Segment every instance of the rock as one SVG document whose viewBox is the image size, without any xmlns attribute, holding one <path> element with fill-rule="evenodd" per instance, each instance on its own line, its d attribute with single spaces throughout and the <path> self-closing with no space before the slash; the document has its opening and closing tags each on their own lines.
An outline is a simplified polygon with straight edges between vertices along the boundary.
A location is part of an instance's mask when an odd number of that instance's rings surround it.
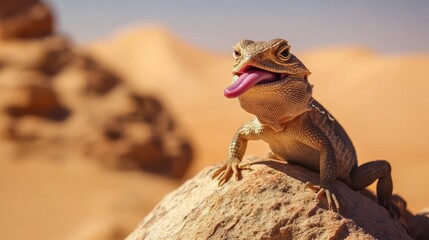
<svg viewBox="0 0 429 240">
<path fill-rule="evenodd" d="M 429 208 L 425 208 L 416 214 L 413 214 L 407 207 L 407 203 L 403 198 L 398 195 L 393 195 L 393 201 L 400 211 L 401 216 L 399 220 L 408 232 L 414 239 L 418 240 L 422 240 L 429 239 Z"/>
<path fill-rule="evenodd" d="M 340 182 L 335 183 L 340 193 L 339 201 L 342 206 L 341 215 L 327 209 L 327 203 L 323 200 L 316 202 L 316 193 L 304 190 L 304 186 L 307 181 L 318 183 L 319 179 L 318 173 L 296 165 L 267 160 L 260 160 L 251 164 L 252 171 L 243 171 L 243 178 L 239 181 L 231 180 L 221 187 L 217 187 L 217 182 L 211 179 L 211 175 L 216 167 L 209 167 L 168 195 L 160 202 L 150 214 L 146 216 L 133 232 L 128 236 L 127 240 L 156 239 L 330 239 L 411 239 L 399 222 L 391 219 L 388 212 L 382 207 L 368 198 L 359 194 Z"/>
<path fill-rule="evenodd" d="M 101 166 L 121 170 L 141 170 L 178 179 L 183 177 L 190 165 L 193 155 L 192 145 L 178 124 L 176 119 L 159 98 L 133 89 L 120 76 L 85 53 L 74 49 L 71 42 L 63 36 L 53 35 L 47 37 L 22 41 L 10 41 L 0 44 L 0 117 L 0 122 L 5 123 L 0 126 L 0 144 L 8 143 L 16 149 L 11 151 L 16 153 L 12 158 L 16 159 L 37 158 L 61 160 L 76 159 L 89 159 L 99 162 Z"/>
<path fill-rule="evenodd" d="M 416 214 L 411 216 L 406 223 L 405 227 L 409 233 L 414 239 L 419 240 L 425 240 L 429 239 L 429 209 L 425 209 Z"/>
<path fill-rule="evenodd" d="M 47 5 L 41 1 L 35 0 L 16 0 L 12 1 L 0 1 L 0 41 L 3 40 L 23 39 L 44 37 L 53 33 L 54 25 L 54 19 L 51 11 Z"/>
<path fill-rule="evenodd" d="M 21 41 L 14 41 L 2 42 L 0 45 L 0 62 L 1 64 L 0 69 L 6 69 L 19 71 L 30 70 L 34 70 L 48 76 L 52 76 L 56 74 L 69 64 L 76 59 L 76 55 L 72 49 L 71 44 L 65 37 L 55 35 L 40 39 Z"/>
<path fill-rule="evenodd" d="M 5 17 L 15 14 L 18 12 L 22 11 L 22 10 L 27 8 L 39 2 L 39 0 L 16 0 L 14 1 L 1 1 L 0 4 L 0 15 L 2 18 Z"/>
<path fill-rule="evenodd" d="M 78 71 L 79 71 L 85 74 L 84 78 L 87 80 L 83 89 L 87 94 L 91 94 L 102 95 L 106 94 L 116 86 L 120 83 L 121 79 L 116 74 L 102 66 L 96 61 L 90 57 L 85 55 L 82 55 L 77 58 L 77 63 L 76 63 Z"/>
<path fill-rule="evenodd" d="M 24 117 L 28 115 L 33 115 L 49 119 L 55 121 L 59 121 L 63 120 L 69 116 L 69 110 L 60 104 L 57 94 L 53 90 L 52 88 L 41 86 L 33 85 L 29 85 L 16 90 L 15 93 L 16 100 L 20 100 L 21 103 L 16 105 L 11 103 L 6 109 L 6 111 L 11 117 L 16 118 L 20 118 Z"/>
</svg>

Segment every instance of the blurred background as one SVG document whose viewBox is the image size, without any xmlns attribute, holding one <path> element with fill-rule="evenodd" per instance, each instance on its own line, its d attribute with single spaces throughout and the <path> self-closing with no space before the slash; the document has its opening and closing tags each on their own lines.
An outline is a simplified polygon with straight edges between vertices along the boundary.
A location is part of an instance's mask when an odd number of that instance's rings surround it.
<svg viewBox="0 0 429 240">
<path fill-rule="evenodd" d="M 224 161 L 229 142 L 238 127 L 253 117 L 240 108 L 237 101 L 224 98 L 222 91 L 231 82 L 231 46 L 241 39 L 268 40 L 275 38 L 286 38 L 292 46 L 292 50 L 312 72 L 309 80 L 315 85 L 314 96 L 325 105 L 342 124 L 353 140 L 361 163 L 377 159 L 386 159 L 392 163 L 394 191 L 407 200 L 409 208 L 416 213 L 429 205 L 428 175 L 429 165 L 429 100 L 427 96 L 429 59 L 429 3 L 425 1 L 366 1 L 352 2 L 328 1 L 229 1 L 203 2 L 194 0 L 178 1 L 112 1 L 18 0 L 0 1 L 0 239 L 123 239 L 163 196 L 207 166 Z M 248 156 L 264 156 L 268 151 L 268 146 L 259 141 L 248 145 Z"/>
</svg>

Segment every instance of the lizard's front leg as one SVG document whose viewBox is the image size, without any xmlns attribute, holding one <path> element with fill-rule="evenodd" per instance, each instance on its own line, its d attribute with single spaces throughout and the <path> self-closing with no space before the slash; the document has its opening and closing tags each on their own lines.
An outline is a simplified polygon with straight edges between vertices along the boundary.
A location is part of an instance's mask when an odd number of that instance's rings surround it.
<svg viewBox="0 0 429 240">
<path fill-rule="evenodd" d="M 242 163 L 241 161 L 243 157 L 246 150 L 248 140 L 255 140 L 260 139 L 258 129 L 260 129 L 259 122 L 255 121 L 249 123 L 242 126 L 237 132 L 233 138 L 229 146 L 228 157 L 227 161 L 218 168 L 212 175 L 212 179 L 218 177 L 218 184 L 221 185 L 228 181 L 232 175 L 235 175 L 236 179 L 239 180 L 241 176 L 241 169 L 248 169 L 251 165 L 248 163 Z"/>
<path fill-rule="evenodd" d="M 305 188 L 310 189 L 317 192 L 317 199 L 322 198 L 320 197 L 325 196 L 327 200 L 329 209 L 339 212 L 340 210 L 340 206 L 338 201 L 337 196 L 339 196 L 337 189 L 334 185 L 337 175 L 337 169 L 336 158 L 335 154 L 334 149 L 328 137 L 318 128 L 312 125 L 301 131 L 300 138 L 303 143 L 314 148 L 315 149 L 319 150 L 320 156 L 319 164 L 320 170 L 320 181 L 319 185 L 315 185 L 309 182 L 306 183 Z"/>
</svg>

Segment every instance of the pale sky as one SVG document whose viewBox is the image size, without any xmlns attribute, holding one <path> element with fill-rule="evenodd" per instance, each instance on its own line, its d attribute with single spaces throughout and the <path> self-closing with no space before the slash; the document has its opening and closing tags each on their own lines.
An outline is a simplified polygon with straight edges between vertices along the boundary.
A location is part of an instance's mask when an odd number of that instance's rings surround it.
<svg viewBox="0 0 429 240">
<path fill-rule="evenodd" d="M 231 46 L 240 39 L 267 40 L 274 38 L 286 38 L 292 45 L 294 49 L 301 50 L 338 45 L 362 46 L 384 54 L 429 53 L 429 0 L 362 0 L 358 1 L 324 0 L 279 1 L 269 0 L 260 1 L 242 0 L 179 0 L 175 1 L 149 0 L 50 0 L 51 5 L 57 10 L 60 31 L 65 32 L 78 42 L 82 44 L 108 36 L 126 26 L 153 23 L 161 24 L 186 41 L 208 50 L 227 53 L 231 51 Z"/>
</svg>

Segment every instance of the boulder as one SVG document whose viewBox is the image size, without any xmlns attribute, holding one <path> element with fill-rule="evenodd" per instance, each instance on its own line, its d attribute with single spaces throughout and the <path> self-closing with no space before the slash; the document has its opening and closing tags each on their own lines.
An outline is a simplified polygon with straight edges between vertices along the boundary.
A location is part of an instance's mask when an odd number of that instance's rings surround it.
<svg viewBox="0 0 429 240">
<path fill-rule="evenodd" d="M 3 40 L 26 39 L 44 37 L 53 33 L 54 27 L 54 18 L 51 10 L 44 2 L 37 0 L 16 0 L 12 1 L 0 1 L 0 41 Z"/>
<path fill-rule="evenodd" d="M 212 166 L 205 169 L 163 199 L 150 214 L 146 216 L 133 232 L 128 236 L 127 240 L 156 239 L 411 239 L 399 221 L 392 219 L 387 211 L 372 200 L 354 191 L 338 180 L 335 184 L 340 193 L 341 215 L 329 210 L 325 200 L 316 201 L 316 193 L 304 189 L 305 183 L 309 181 L 318 184 L 320 174 L 299 166 L 266 159 L 259 159 L 251 164 L 251 170 L 242 172 L 244 177 L 239 181 L 231 180 L 221 187 L 210 177 L 217 167 Z"/>
<path fill-rule="evenodd" d="M 429 208 L 423 209 L 416 214 L 413 214 L 407 207 L 407 203 L 402 197 L 398 195 L 393 195 L 393 201 L 400 211 L 400 221 L 410 235 L 416 240 L 422 240 L 429 239 Z"/>
</svg>

